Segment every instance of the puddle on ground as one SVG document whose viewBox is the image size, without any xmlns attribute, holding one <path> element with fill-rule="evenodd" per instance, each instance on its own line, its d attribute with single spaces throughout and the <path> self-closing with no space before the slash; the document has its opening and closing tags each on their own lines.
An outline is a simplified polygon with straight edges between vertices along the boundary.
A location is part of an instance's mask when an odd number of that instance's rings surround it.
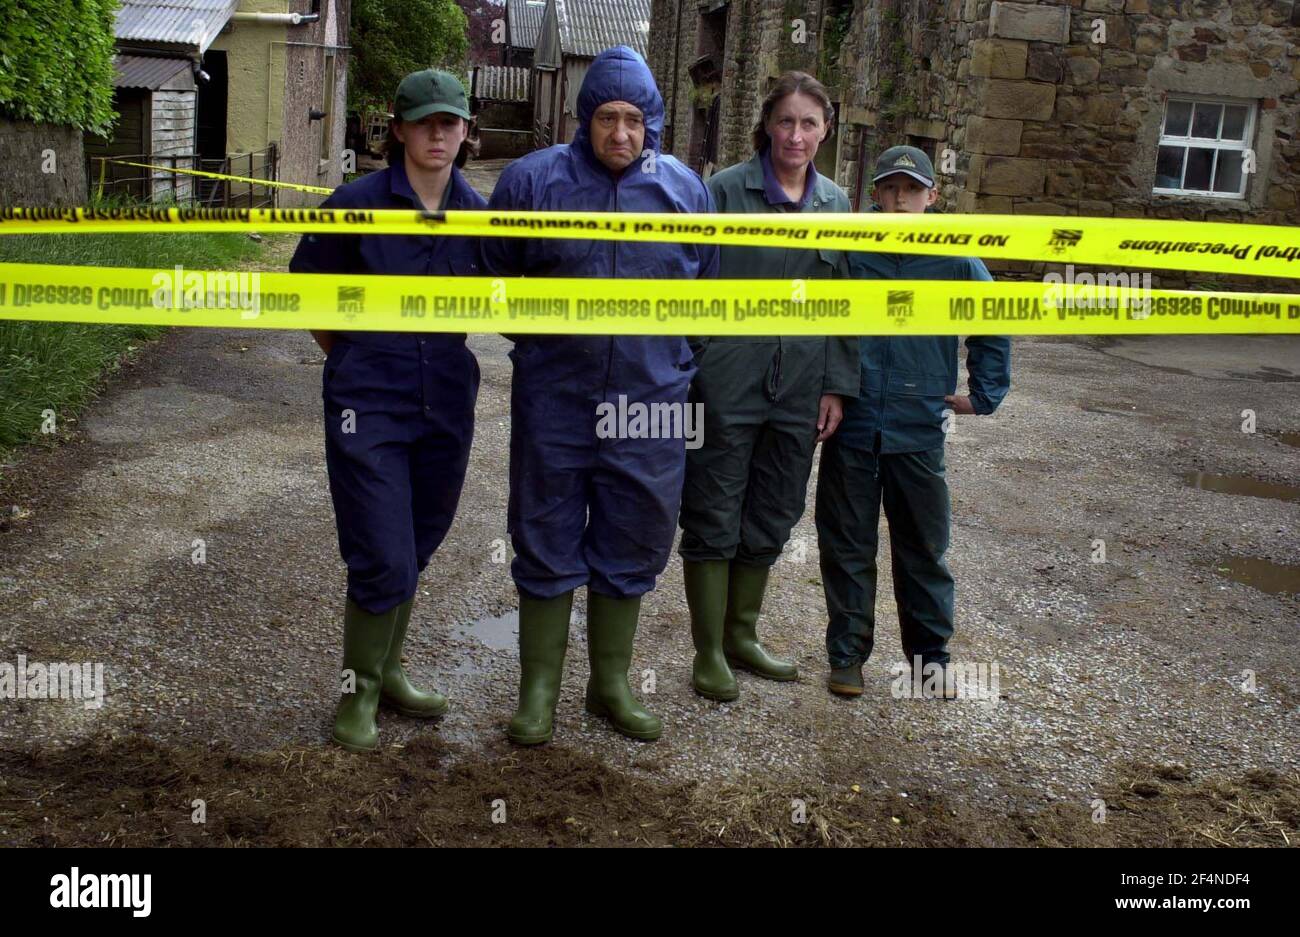
<svg viewBox="0 0 1300 937">
<path fill-rule="evenodd" d="M 513 609 L 501 615 L 486 617 L 473 622 L 457 624 L 452 629 L 457 636 L 472 638 L 483 647 L 493 651 L 507 651 L 514 655 L 518 654 L 519 609 Z M 481 674 L 487 671 L 491 661 L 481 658 L 481 648 L 471 649 L 452 671 L 456 674 Z M 579 617 L 575 612 L 571 617 L 570 650 L 572 650 L 572 630 Z"/>
<path fill-rule="evenodd" d="M 1273 595 L 1286 594 L 1300 596 L 1300 566 L 1279 564 L 1255 557 L 1232 556 L 1218 559 L 1211 567 L 1215 572 L 1224 577 Z"/>
<path fill-rule="evenodd" d="M 1300 432 L 1278 431 L 1261 431 L 1261 434 L 1277 440 L 1289 446 L 1300 448 Z"/>
<path fill-rule="evenodd" d="M 487 617 L 474 622 L 455 625 L 454 629 L 458 635 L 473 638 L 490 648 L 496 650 L 515 650 L 518 646 L 518 610 L 514 609 L 502 615 Z"/>
<path fill-rule="evenodd" d="M 1221 475 L 1199 472 L 1186 472 L 1180 477 L 1187 486 L 1213 492 L 1256 497 L 1292 502 L 1300 502 L 1300 487 L 1261 481 L 1248 476 Z"/>
</svg>

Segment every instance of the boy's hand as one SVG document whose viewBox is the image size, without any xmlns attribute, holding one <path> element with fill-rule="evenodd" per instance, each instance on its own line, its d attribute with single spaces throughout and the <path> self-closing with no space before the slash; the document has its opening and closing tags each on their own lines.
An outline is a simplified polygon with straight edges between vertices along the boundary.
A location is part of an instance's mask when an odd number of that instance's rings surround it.
<svg viewBox="0 0 1300 937">
<path fill-rule="evenodd" d="M 832 394 L 823 394 L 820 400 L 816 443 L 824 442 L 833 435 L 841 421 L 843 416 L 842 398 L 838 395 Z"/>
<path fill-rule="evenodd" d="M 975 411 L 969 397 L 965 395 L 947 395 L 944 399 L 947 404 L 951 407 L 955 414 L 974 415 Z"/>
</svg>

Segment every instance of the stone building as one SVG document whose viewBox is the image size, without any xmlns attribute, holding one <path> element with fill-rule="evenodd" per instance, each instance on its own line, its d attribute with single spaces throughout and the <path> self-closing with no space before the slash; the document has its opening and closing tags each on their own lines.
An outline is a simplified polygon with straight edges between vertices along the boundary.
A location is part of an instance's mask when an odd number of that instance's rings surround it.
<svg viewBox="0 0 1300 937">
<path fill-rule="evenodd" d="M 1300 0 L 1072 0 L 1068 3 L 967 0 L 653 0 L 649 59 L 668 102 L 667 148 L 703 173 L 748 158 L 750 134 L 769 84 L 788 67 L 813 72 L 827 84 L 836 103 L 839 128 L 817 159 L 819 170 L 833 175 L 860 207 L 867 198 L 863 183 L 875 154 L 891 144 L 912 143 L 934 155 L 947 211 L 1171 218 L 1300 224 L 1297 193 L 1300 188 Z"/>
</svg>

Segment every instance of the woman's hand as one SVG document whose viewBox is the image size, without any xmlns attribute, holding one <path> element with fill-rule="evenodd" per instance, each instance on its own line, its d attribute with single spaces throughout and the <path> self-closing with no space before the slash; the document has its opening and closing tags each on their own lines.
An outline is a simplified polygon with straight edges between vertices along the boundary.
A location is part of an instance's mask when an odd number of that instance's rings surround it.
<svg viewBox="0 0 1300 937">
<path fill-rule="evenodd" d="M 830 438 L 835 432 L 843 417 L 843 410 L 842 399 L 839 395 L 831 394 L 823 394 L 820 400 L 817 426 L 818 434 L 815 442 L 820 443 Z"/>
</svg>

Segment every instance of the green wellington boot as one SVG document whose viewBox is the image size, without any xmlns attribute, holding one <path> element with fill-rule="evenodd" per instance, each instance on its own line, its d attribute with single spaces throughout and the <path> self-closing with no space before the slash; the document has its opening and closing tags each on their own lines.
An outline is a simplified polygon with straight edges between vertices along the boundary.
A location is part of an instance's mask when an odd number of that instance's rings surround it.
<svg viewBox="0 0 1300 937">
<path fill-rule="evenodd" d="M 695 653 L 692 670 L 692 686 L 701 696 L 718 701 L 732 701 L 739 697 L 738 684 L 723 654 L 723 633 L 726 611 L 730 561 L 725 560 L 685 561 L 683 567 L 685 590 L 691 618 L 691 627 Z"/>
<path fill-rule="evenodd" d="M 647 741 L 657 739 L 663 730 L 660 720 L 644 709 L 632 694 L 627 677 L 632 655 L 641 599 L 615 599 L 588 590 L 587 628 L 591 673 L 587 688 L 585 705 L 588 712 L 605 717 L 618 732 L 630 737 Z"/>
<path fill-rule="evenodd" d="M 519 638 L 521 674 L 518 709 L 509 724 L 507 733 L 510 740 L 518 744 L 533 745 L 550 741 L 553 735 L 554 712 L 559 699 L 573 597 L 572 591 L 551 599 L 542 599 L 528 596 L 521 592 L 519 598 Z"/>
<path fill-rule="evenodd" d="M 769 574 L 769 568 L 732 562 L 730 568 L 727 608 L 724 630 L 723 647 L 727 662 L 734 668 L 748 671 L 767 679 L 785 682 L 796 680 L 799 672 L 794 664 L 772 658 L 757 639 L 756 627 Z"/>
<path fill-rule="evenodd" d="M 420 690 L 412 684 L 401 663 L 402 652 L 412 612 L 413 598 L 398 606 L 393 639 L 384 665 L 380 703 L 408 717 L 428 719 L 439 717 L 448 711 L 449 703 L 446 697 L 435 691 Z"/>
<path fill-rule="evenodd" d="M 379 741 L 376 715 L 380 697 L 385 663 L 392 641 L 398 610 L 394 608 L 378 615 L 369 613 L 349 599 L 345 607 L 343 668 L 355 672 L 355 691 L 341 695 L 331 740 L 350 751 L 362 752 L 374 749 Z"/>
</svg>

